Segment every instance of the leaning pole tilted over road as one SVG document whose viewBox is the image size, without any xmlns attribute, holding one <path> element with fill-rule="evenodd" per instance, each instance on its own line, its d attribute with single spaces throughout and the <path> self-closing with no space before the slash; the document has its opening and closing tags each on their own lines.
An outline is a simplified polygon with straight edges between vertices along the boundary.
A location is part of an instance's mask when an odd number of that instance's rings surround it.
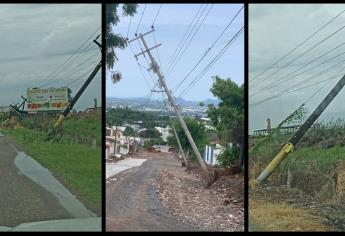
<svg viewBox="0 0 345 236">
<path fill-rule="evenodd" d="M 345 84 L 345 74 L 329 93 L 299 129 L 290 139 L 278 153 L 260 175 L 257 178 L 255 182 L 260 183 L 267 179 L 279 165 L 290 152 L 292 152 L 297 143 L 300 141 L 306 132 L 323 112 L 333 100 L 342 89 Z"/>
</svg>

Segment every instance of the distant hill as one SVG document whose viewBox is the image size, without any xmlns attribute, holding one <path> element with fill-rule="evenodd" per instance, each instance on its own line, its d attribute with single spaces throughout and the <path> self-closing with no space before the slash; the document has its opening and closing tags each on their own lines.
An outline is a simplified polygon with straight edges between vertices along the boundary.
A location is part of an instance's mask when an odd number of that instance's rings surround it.
<svg viewBox="0 0 345 236">
<path fill-rule="evenodd" d="M 176 102 L 180 105 L 186 107 L 198 107 L 200 103 L 201 102 L 202 102 L 207 106 L 208 104 L 212 104 L 216 106 L 218 105 L 220 101 L 216 99 L 208 99 L 204 101 L 192 101 L 186 100 L 182 98 L 176 98 Z M 146 104 L 147 100 L 147 98 L 146 97 L 128 98 L 121 98 L 111 97 L 107 97 L 107 102 L 120 102 L 124 104 L 138 104 L 142 105 Z M 159 100 L 150 99 L 149 105 L 156 105 L 161 104 L 161 101 Z"/>
</svg>

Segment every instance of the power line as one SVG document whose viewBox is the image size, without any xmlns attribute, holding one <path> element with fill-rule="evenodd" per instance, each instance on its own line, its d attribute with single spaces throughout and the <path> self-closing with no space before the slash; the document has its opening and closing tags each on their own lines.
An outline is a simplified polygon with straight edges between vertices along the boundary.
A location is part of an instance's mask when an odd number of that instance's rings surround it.
<svg viewBox="0 0 345 236">
<path fill-rule="evenodd" d="M 133 17 L 133 15 L 130 19 L 128 28 L 126 36 L 128 38 L 130 28 L 131 24 L 131 22 Z"/>
<path fill-rule="evenodd" d="M 290 90 L 283 94 L 278 94 L 273 97 L 271 97 L 262 101 L 260 101 L 255 103 L 251 103 L 248 105 L 252 106 L 256 106 L 264 103 L 275 98 L 283 96 L 287 94 L 291 93 L 307 88 L 314 86 L 318 84 L 323 83 L 328 81 L 333 80 L 341 76 L 343 76 L 343 74 L 338 74 L 340 75 L 336 75 L 330 78 L 324 79 L 326 80 L 319 81 L 309 85 L 303 87 L 297 88 L 293 90 Z"/>
<path fill-rule="evenodd" d="M 194 16 L 183 36 L 178 44 L 168 62 L 169 63 L 167 63 L 165 68 L 169 68 L 167 67 L 170 66 L 171 61 L 174 57 L 177 51 L 180 47 L 181 45 L 184 41 L 187 34 L 192 26 L 193 23 L 196 18 L 199 14 L 201 10 L 201 9 L 204 4 L 201 4 L 199 8 Z"/>
<path fill-rule="evenodd" d="M 69 69 L 72 69 L 72 71 L 67 72 L 69 71 L 67 70 L 62 72 L 57 75 L 54 80 L 47 81 L 43 81 L 45 82 L 40 86 L 47 86 L 47 85 L 52 83 L 60 77 L 62 77 L 62 76 L 66 78 L 74 73 L 79 71 L 84 67 L 80 67 L 86 64 L 85 63 L 89 61 L 95 57 L 95 56 L 99 54 L 99 51 L 97 51 L 97 52 L 93 54 L 85 60 L 83 61 L 77 65 Z M 73 70 L 74 69 L 80 69 L 78 70 Z M 65 73 L 67 74 L 62 74 Z M 89 66 L 88 64 L 87 66 Z"/>
<path fill-rule="evenodd" d="M 178 89 L 190 75 L 197 67 L 201 62 L 207 55 L 212 49 L 219 40 L 229 27 L 242 10 L 243 9 L 243 5 L 230 21 L 222 31 L 216 39 L 208 49 L 207 49 L 199 60 L 193 67 L 189 72 L 183 79 L 175 88 L 174 90 L 177 91 Z"/>
<path fill-rule="evenodd" d="M 164 4 L 160 4 L 160 5 L 159 9 L 158 9 L 155 17 L 152 23 L 152 26 L 154 26 L 156 20 L 160 12 L 161 8 L 163 5 Z"/>
<path fill-rule="evenodd" d="M 262 104 L 268 101 L 285 95 L 293 92 L 298 91 L 305 88 L 311 87 L 318 84 L 331 80 L 343 75 L 344 74 L 340 74 L 332 77 L 325 80 L 322 80 L 303 87 L 297 87 L 302 84 L 306 81 L 312 78 L 313 79 L 314 79 L 321 76 L 325 72 L 331 70 L 329 69 L 333 69 L 338 66 L 345 63 L 345 61 L 342 61 L 342 62 L 335 64 L 337 65 L 331 66 L 334 68 L 328 68 L 325 70 L 317 74 L 318 75 L 311 76 L 302 81 L 294 86 L 295 89 L 293 90 L 290 89 L 292 88 L 288 88 L 282 91 L 278 94 L 272 96 L 257 102 L 251 103 L 248 105 L 253 106 L 254 106 Z M 343 71 L 345 68 L 342 68 Z"/>
<path fill-rule="evenodd" d="M 313 37 L 319 32 L 327 26 L 342 14 L 345 12 L 345 10 L 343 10 L 337 15 L 321 27 L 318 29 L 308 37 L 300 43 L 294 48 L 275 62 L 265 69 L 265 70 L 254 77 L 253 77 L 252 81 L 259 77 L 277 64 L 288 56 L 298 48 L 308 41 Z"/>
<path fill-rule="evenodd" d="M 139 68 L 139 70 L 141 74 L 144 79 L 144 80 L 146 83 L 149 89 L 150 89 L 150 86 L 143 72 L 140 64 L 137 58 L 136 61 Z M 135 54 L 135 53 L 130 43 L 129 46 L 133 54 L 134 56 Z"/>
<path fill-rule="evenodd" d="M 166 78 L 168 78 L 168 77 L 174 69 L 186 51 L 190 44 L 193 39 L 197 33 L 208 15 L 213 7 L 213 3 L 209 8 L 206 14 L 189 40 L 186 46 L 184 47 L 182 52 L 181 53 L 180 55 L 180 51 L 175 59 L 171 65 L 171 66 L 166 72 Z M 198 20 L 201 18 L 201 15 L 200 17 Z M 183 48 L 179 49 L 182 50 L 182 49 Z"/>
<path fill-rule="evenodd" d="M 337 67 L 338 67 L 344 64 L 345 62 L 345 60 L 344 60 L 342 61 L 341 61 L 323 70 L 315 75 L 310 76 L 305 79 L 297 84 L 294 85 L 294 87 L 298 86 L 302 84 L 306 81 L 312 80 L 321 76 L 330 71 L 331 71 Z M 292 88 L 289 88 L 285 90 L 279 93 L 282 94 L 282 92 L 288 91 L 288 90 Z"/>
<path fill-rule="evenodd" d="M 83 81 L 79 79 L 86 77 L 85 76 L 90 74 L 94 69 L 94 67 L 91 68 L 91 69 L 82 74 L 71 82 L 69 85 L 72 86 L 77 85 L 76 81 L 77 82 L 83 82 Z M 93 65 L 95 66 L 99 63 L 97 62 L 97 63 Z"/>
<path fill-rule="evenodd" d="M 345 43 L 342 43 L 333 49 L 329 51 L 328 51 L 315 59 L 309 62 L 292 72 L 284 76 L 270 84 L 262 88 L 249 96 L 250 97 L 252 97 L 265 91 L 266 90 L 270 89 L 283 83 L 290 82 L 291 82 L 291 79 L 293 79 L 304 73 L 316 68 L 317 68 L 323 64 L 324 64 L 335 58 L 345 54 L 345 51 L 342 52 L 330 58 L 329 58 L 322 62 L 308 69 L 294 75 L 292 75 L 292 74 L 304 68 L 308 66 L 319 59 L 333 51 L 341 46 L 343 46 Z M 289 78 L 291 75 L 290 80 L 285 79 L 288 78 Z"/>
<path fill-rule="evenodd" d="M 202 79 L 202 78 L 214 65 L 222 56 L 238 37 L 243 31 L 244 27 L 243 25 L 242 27 L 228 42 L 219 52 L 207 66 L 196 76 L 194 80 L 190 82 L 187 86 L 179 95 L 179 97 L 180 97 L 190 90 L 196 83 Z"/>
<path fill-rule="evenodd" d="M 101 26 L 100 26 L 86 39 L 88 40 L 84 41 L 82 45 L 76 50 L 74 52 L 65 62 L 64 60 L 64 63 L 50 74 L 47 77 L 48 80 L 51 80 L 55 78 L 53 77 L 57 75 L 56 73 L 63 69 L 64 69 L 65 65 L 66 67 L 67 62 L 69 62 L 78 52 L 98 31 L 99 29 L 100 31 Z M 80 55 L 82 52 L 84 51 L 80 52 Z"/>
<path fill-rule="evenodd" d="M 145 5 L 142 13 L 138 24 L 136 29 L 135 36 L 137 36 L 138 31 L 139 27 L 141 24 L 142 19 L 146 9 L 147 5 L 146 3 Z"/>
<path fill-rule="evenodd" d="M 261 79 L 261 83 L 266 80 L 270 78 L 274 75 L 280 71 L 284 68 L 288 67 L 289 66 L 296 61 L 323 43 L 340 31 L 345 28 L 345 25 L 335 31 L 331 34 L 324 38 L 316 44 L 311 47 L 305 51 L 300 55 L 294 58 L 284 65 L 282 66 L 272 73 L 267 77 L 262 80 Z"/>
</svg>

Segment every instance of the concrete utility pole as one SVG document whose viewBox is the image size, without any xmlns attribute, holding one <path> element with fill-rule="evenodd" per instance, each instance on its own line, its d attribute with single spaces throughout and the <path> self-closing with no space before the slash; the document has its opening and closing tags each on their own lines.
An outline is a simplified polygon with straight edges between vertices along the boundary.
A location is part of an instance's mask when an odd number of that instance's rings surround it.
<svg viewBox="0 0 345 236">
<path fill-rule="evenodd" d="M 102 59 L 96 66 L 93 71 L 73 98 L 68 105 L 64 111 L 60 115 L 58 119 L 54 125 L 54 129 L 58 128 L 61 124 L 65 118 L 70 112 L 75 104 L 86 89 L 98 72 L 102 66 Z M 93 42 L 96 43 L 99 47 L 102 52 L 102 48 L 101 44 L 96 41 L 98 39 L 99 35 L 98 36 Z"/>
<path fill-rule="evenodd" d="M 178 136 L 175 128 L 169 113 L 168 107 L 164 99 L 164 97 L 162 94 L 164 104 L 166 108 L 169 119 L 174 133 L 174 135 L 178 144 L 180 151 L 185 163 L 187 170 L 189 166 L 188 163 L 188 162 L 183 149 L 179 138 Z"/>
<path fill-rule="evenodd" d="M 214 180 L 214 174 L 211 175 L 210 171 L 207 167 L 194 141 L 182 116 L 178 107 L 175 102 L 170 90 L 168 88 L 165 82 L 164 77 L 161 72 L 159 66 L 152 55 L 150 51 L 151 50 L 160 46 L 162 44 L 159 44 L 153 47 L 149 48 L 144 38 L 144 36 L 150 33 L 154 32 L 154 29 L 144 34 L 139 34 L 139 36 L 127 42 L 130 43 L 136 40 L 141 39 L 142 42 L 144 46 L 145 50 L 134 56 L 137 58 L 139 55 L 147 53 L 151 62 L 151 69 L 157 74 L 159 81 L 160 87 L 164 90 L 167 95 L 168 99 L 170 103 L 174 109 L 177 115 L 177 117 L 188 140 L 198 161 L 204 172 L 209 183 L 210 184 L 215 181 Z"/>
<path fill-rule="evenodd" d="M 297 131 L 284 146 L 272 160 L 269 164 L 256 179 L 256 184 L 259 184 L 268 178 L 272 173 L 279 165 L 285 158 L 289 153 L 293 151 L 295 147 L 302 138 L 306 132 L 313 124 L 328 106 L 342 89 L 345 85 L 345 76 L 343 76 L 328 94 L 314 111 Z"/>
</svg>

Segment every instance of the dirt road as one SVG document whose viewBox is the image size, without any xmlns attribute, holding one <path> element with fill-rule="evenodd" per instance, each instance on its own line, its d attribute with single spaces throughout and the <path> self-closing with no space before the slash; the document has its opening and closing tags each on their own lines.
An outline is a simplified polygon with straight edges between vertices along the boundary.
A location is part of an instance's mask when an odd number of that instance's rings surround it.
<svg viewBox="0 0 345 236">
<path fill-rule="evenodd" d="M 170 155 L 164 154 L 154 155 L 143 152 L 135 156 L 135 158 L 142 158 L 149 159 L 140 166 L 132 168 L 118 174 L 109 178 L 106 188 L 106 230 L 109 231 L 194 231 L 203 230 L 190 223 L 184 222 L 173 217 L 162 204 L 160 200 L 152 181 L 159 176 L 160 171 L 164 168 L 175 167 L 179 165 L 177 161 Z"/>
<path fill-rule="evenodd" d="M 25 222 L 30 222 L 61 219 L 72 218 L 68 212 L 60 205 L 54 196 L 34 182 L 20 173 L 14 163 L 17 153 L 11 142 L 5 137 L 0 135 L 0 213 L 0 226 L 5 226 L 12 227 Z"/>
</svg>

